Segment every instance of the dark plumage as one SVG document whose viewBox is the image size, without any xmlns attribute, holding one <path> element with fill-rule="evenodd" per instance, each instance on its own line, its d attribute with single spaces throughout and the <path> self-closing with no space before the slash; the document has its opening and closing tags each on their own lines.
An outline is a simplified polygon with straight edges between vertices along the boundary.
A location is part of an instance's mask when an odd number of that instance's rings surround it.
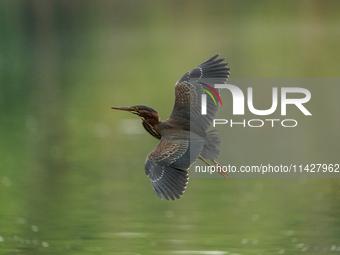
<svg viewBox="0 0 340 255">
<path fill-rule="evenodd" d="M 218 164 L 215 160 L 219 153 L 218 147 L 221 145 L 221 140 L 216 130 L 208 131 L 218 111 L 220 101 L 216 100 L 216 104 L 211 97 L 207 96 L 207 115 L 201 115 L 201 97 L 204 92 L 204 84 L 214 85 L 226 83 L 229 73 L 229 69 L 223 58 L 218 59 L 219 55 L 215 55 L 191 71 L 182 76 L 177 82 L 175 86 L 175 102 L 174 107 L 169 119 L 161 122 L 157 112 L 151 108 L 146 106 L 140 105 L 129 107 L 112 107 L 112 109 L 128 111 L 141 117 L 142 123 L 145 130 L 160 141 L 158 145 L 147 157 L 145 164 L 145 172 L 150 178 L 153 189 L 159 198 L 171 199 L 180 198 L 186 188 L 189 176 L 187 171 L 192 164 L 199 158 L 209 165 L 207 160 L 211 160 L 215 165 Z M 216 89 L 219 95 L 220 90 Z M 226 177 L 222 172 L 221 174 Z"/>
</svg>

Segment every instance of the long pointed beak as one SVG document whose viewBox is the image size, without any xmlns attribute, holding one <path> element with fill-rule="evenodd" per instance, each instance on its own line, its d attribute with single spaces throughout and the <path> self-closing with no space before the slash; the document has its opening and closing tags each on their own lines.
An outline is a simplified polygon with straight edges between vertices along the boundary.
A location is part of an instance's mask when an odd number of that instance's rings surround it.
<svg viewBox="0 0 340 255">
<path fill-rule="evenodd" d="M 111 109 L 118 110 L 126 111 L 131 112 L 135 110 L 130 107 L 111 107 Z"/>
</svg>

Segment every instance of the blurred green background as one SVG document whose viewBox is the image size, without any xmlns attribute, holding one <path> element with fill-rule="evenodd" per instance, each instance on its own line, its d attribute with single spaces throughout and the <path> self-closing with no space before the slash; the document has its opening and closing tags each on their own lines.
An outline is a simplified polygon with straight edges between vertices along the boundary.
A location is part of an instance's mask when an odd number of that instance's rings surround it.
<svg viewBox="0 0 340 255">
<path fill-rule="evenodd" d="M 173 85 L 183 74 L 217 53 L 226 58 L 233 78 L 276 77 L 284 78 L 293 77 L 314 78 L 339 76 L 340 38 L 339 1 L 159 1 L 1 0 L 0 8 L 0 254 L 281 254 L 315 254 L 340 252 L 340 198 L 339 179 L 191 179 L 184 197 L 174 202 L 161 201 L 156 197 L 144 172 L 145 157 L 159 143 L 143 131 L 139 120 L 133 116 L 110 110 L 110 106 L 124 106 L 144 104 L 156 109 L 164 120 L 171 114 L 174 98 Z M 312 139 L 324 133 L 321 128 L 311 125 L 306 132 Z M 325 153 L 335 154 L 333 144 L 339 145 L 339 136 L 332 143 L 318 148 Z M 240 137 L 231 134 L 227 143 L 236 144 Z M 308 141 L 298 146 L 302 150 L 310 145 Z M 241 150 L 238 155 L 228 156 L 242 158 Z"/>
</svg>

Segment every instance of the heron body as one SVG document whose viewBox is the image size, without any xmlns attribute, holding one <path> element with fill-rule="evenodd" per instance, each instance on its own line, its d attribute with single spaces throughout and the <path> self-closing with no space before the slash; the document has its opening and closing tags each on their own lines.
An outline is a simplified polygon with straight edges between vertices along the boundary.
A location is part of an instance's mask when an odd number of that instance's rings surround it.
<svg viewBox="0 0 340 255">
<path fill-rule="evenodd" d="M 137 115 L 141 118 L 144 129 L 154 137 L 160 140 L 159 144 L 156 147 L 147 157 L 145 164 L 145 173 L 149 176 L 153 188 L 157 196 L 162 199 L 163 197 L 168 200 L 178 198 L 184 193 L 189 179 L 188 169 L 198 158 L 210 165 L 207 160 L 211 160 L 215 165 L 218 164 L 215 160 L 218 156 L 221 143 L 217 130 L 208 130 L 212 125 L 213 120 L 217 114 L 219 106 L 219 101 L 211 97 L 207 97 L 207 115 L 201 115 L 201 97 L 210 86 L 205 87 L 204 84 L 217 84 L 226 83 L 229 75 L 230 68 L 226 67 L 228 63 L 223 63 L 224 58 L 217 59 L 219 55 L 215 55 L 180 78 L 175 85 L 175 102 L 173 110 L 169 118 L 162 122 L 157 112 L 153 109 L 143 105 L 139 105 L 128 107 L 112 107 L 112 109 L 127 111 Z M 219 96 L 220 90 L 216 89 Z M 226 177 L 224 173 L 220 173 Z"/>
</svg>

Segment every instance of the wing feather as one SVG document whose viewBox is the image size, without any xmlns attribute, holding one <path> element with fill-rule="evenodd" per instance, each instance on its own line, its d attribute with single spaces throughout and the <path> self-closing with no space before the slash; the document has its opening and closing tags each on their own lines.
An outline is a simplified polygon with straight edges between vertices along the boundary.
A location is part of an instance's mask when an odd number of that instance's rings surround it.
<svg viewBox="0 0 340 255">
<path fill-rule="evenodd" d="M 214 100 L 209 96 L 207 96 L 207 115 L 201 115 L 201 102 L 202 94 L 206 93 L 202 89 L 211 90 L 203 84 L 207 84 L 213 87 L 216 84 L 225 84 L 230 74 L 229 72 L 230 68 L 226 67 L 229 63 L 222 63 L 225 59 L 223 58 L 217 59 L 219 55 L 217 54 L 181 77 L 177 82 L 175 86 L 175 101 L 174 108 L 170 117 L 171 118 L 180 118 L 184 121 L 189 121 L 191 125 L 195 125 L 195 128 L 205 131 L 211 126 L 214 118 L 216 117 L 220 103 L 216 95 L 212 93 Z M 220 89 L 215 89 L 219 95 L 220 93 Z"/>
<path fill-rule="evenodd" d="M 145 165 L 145 173 L 149 176 L 153 188 L 157 196 L 162 199 L 163 196 L 166 200 L 178 198 L 184 193 L 189 177 L 187 169 L 195 162 L 203 149 L 204 143 L 204 139 L 192 133 L 188 132 L 186 136 L 182 137 L 166 136 L 162 136 L 161 140 L 157 147 L 148 155 Z"/>
</svg>

